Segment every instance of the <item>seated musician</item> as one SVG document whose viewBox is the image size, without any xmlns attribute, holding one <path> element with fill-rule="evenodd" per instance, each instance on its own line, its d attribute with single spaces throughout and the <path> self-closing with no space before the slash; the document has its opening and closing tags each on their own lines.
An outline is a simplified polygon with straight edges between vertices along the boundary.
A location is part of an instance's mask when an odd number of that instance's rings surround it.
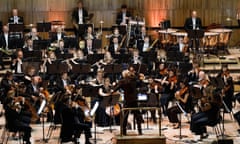
<svg viewBox="0 0 240 144">
<path fill-rule="evenodd" d="M 55 49 L 55 53 L 56 55 L 61 54 L 67 54 L 68 53 L 68 49 L 64 47 L 66 46 L 65 45 L 64 40 L 60 40 L 58 43 L 58 46 L 56 50 Z"/>
<path fill-rule="evenodd" d="M 21 74 L 25 73 L 23 71 L 23 65 L 22 67 L 23 61 L 23 51 L 21 50 L 17 50 L 16 54 L 16 58 L 15 58 L 12 60 L 11 69 L 14 74 Z M 23 77 L 19 75 L 19 76 L 14 77 L 14 78 L 17 82 L 21 81 Z"/>
<path fill-rule="evenodd" d="M 175 94 L 175 98 L 177 101 L 179 105 L 172 106 L 171 108 L 167 109 L 167 114 L 169 121 L 169 122 L 173 123 L 173 127 L 174 129 L 179 128 L 180 124 L 180 122 L 178 118 L 178 114 L 182 113 L 183 111 L 180 109 L 183 109 L 186 113 L 189 112 L 190 112 L 191 106 L 191 98 L 190 98 L 187 80 L 181 80 L 179 86 L 180 84 L 180 88 Z"/>
<path fill-rule="evenodd" d="M 188 77 L 190 82 L 197 82 L 199 78 L 199 74 L 200 70 L 199 65 L 197 61 L 193 61 L 195 62 L 192 62 L 192 71 L 191 69 L 188 73 Z"/>
<path fill-rule="evenodd" d="M 96 51 L 96 50 L 93 46 L 93 39 L 87 39 L 86 42 L 86 44 L 83 50 L 85 56 L 90 54 L 94 54 Z"/>
<path fill-rule="evenodd" d="M 84 34 L 84 38 L 85 40 L 90 39 L 94 40 L 95 38 L 96 40 L 96 37 L 93 31 L 93 30 L 92 26 L 88 26 L 87 29 L 86 33 Z"/>
<path fill-rule="evenodd" d="M 111 52 L 112 55 L 116 54 L 120 54 L 121 47 L 120 42 L 118 37 L 113 37 L 111 43 L 110 43 L 108 51 Z"/>
<path fill-rule="evenodd" d="M 59 26 L 56 28 L 56 32 L 52 33 L 51 38 L 50 38 L 52 43 L 55 42 L 59 42 L 59 41 L 64 39 L 65 35 L 65 33 L 64 33 L 62 28 Z"/>
<path fill-rule="evenodd" d="M 23 17 L 19 16 L 18 13 L 18 9 L 12 9 L 12 16 L 8 19 L 8 23 L 13 24 L 23 24 L 24 22 Z"/>
<path fill-rule="evenodd" d="M 24 78 L 23 81 L 26 86 L 30 84 L 32 80 L 32 79 L 35 75 L 36 73 L 36 69 L 32 66 L 28 66 L 27 69 L 27 71 L 25 75 L 24 74 Z"/>
<path fill-rule="evenodd" d="M 84 55 L 83 51 L 79 49 L 77 50 L 76 51 L 73 56 L 75 56 L 69 61 L 73 64 L 87 63 L 85 62 L 87 62 L 86 57 Z"/>
<path fill-rule="evenodd" d="M 142 58 L 139 54 L 139 51 L 136 49 L 134 49 L 132 55 L 132 59 L 131 57 L 130 63 L 135 64 L 141 64 L 142 62 Z"/>
<path fill-rule="evenodd" d="M 40 99 L 44 96 L 41 93 L 40 85 L 41 79 L 39 76 L 34 76 L 33 78 L 32 76 L 31 82 L 28 86 L 27 84 L 26 92 L 28 95 L 28 97 L 33 104 L 33 106 L 34 106 L 36 110 L 38 110 L 40 106 Z"/>
<path fill-rule="evenodd" d="M 199 74 L 200 79 L 199 83 L 202 88 L 202 95 L 203 95 L 201 99 L 200 111 L 192 115 L 191 120 L 190 126 L 190 130 L 196 134 L 196 135 L 200 135 L 200 140 L 201 140 L 208 137 L 207 131 L 206 127 L 207 125 L 217 121 L 220 117 L 220 108 L 222 104 L 222 100 L 220 94 L 221 96 L 221 91 L 218 90 L 212 86 L 211 85 L 207 77 L 203 71 L 202 70 Z"/>
<path fill-rule="evenodd" d="M 221 71 L 220 72 L 217 77 L 217 79 L 219 79 L 222 83 L 223 84 L 219 84 L 218 87 L 222 89 L 223 100 L 225 103 L 227 108 L 225 108 L 225 112 L 231 112 L 233 107 L 233 103 L 235 102 L 234 95 L 234 88 L 233 79 L 231 75 L 227 65 L 222 65 Z"/>
<path fill-rule="evenodd" d="M 71 92 L 69 87 L 71 83 L 69 76 L 68 78 L 68 73 L 67 72 L 63 72 L 60 77 L 60 79 L 59 77 L 56 81 L 56 87 L 57 91 L 61 91 L 62 93 L 66 93 L 70 94 L 73 92 Z"/>
<path fill-rule="evenodd" d="M 33 48 L 33 40 L 29 38 L 26 40 L 26 43 L 24 47 L 23 46 L 22 50 L 24 53 L 27 52 L 35 50 Z"/>
<path fill-rule="evenodd" d="M 3 77 L 0 84 L 1 88 L 1 92 L 2 94 L 0 95 L 4 96 L 0 98 L 1 101 L 4 105 L 4 101 L 8 91 L 14 89 L 15 81 L 14 83 L 13 77 L 13 73 L 9 71 L 7 71 Z"/>
<path fill-rule="evenodd" d="M 106 36 L 106 38 L 110 38 L 109 42 L 110 40 L 110 45 L 113 44 L 113 38 L 117 37 L 118 38 L 118 42 L 121 42 L 122 40 L 122 36 L 119 32 L 119 28 L 117 27 L 115 27 L 112 34 Z"/>
<path fill-rule="evenodd" d="M 145 36 L 142 42 L 139 41 L 138 44 L 138 49 L 140 53 L 147 52 L 148 52 L 153 49 L 150 48 L 151 43 L 150 45 L 150 40 L 149 36 Z"/>
<path fill-rule="evenodd" d="M 12 97 L 14 98 L 8 97 L 8 99 L 5 108 L 6 126 L 7 129 L 12 132 L 19 132 L 17 131 L 23 132 L 23 143 L 26 144 L 31 144 L 30 140 L 31 134 L 32 129 L 30 125 L 32 114 L 30 110 L 29 112 L 29 107 L 25 104 L 24 99 L 25 98 L 17 97 Z M 21 100 L 22 99 L 24 100 Z"/>
<path fill-rule="evenodd" d="M 85 117 L 84 111 L 81 109 L 81 105 L 76 101 L 70 101 L 69 103 L 69 99 L 68 97 L 63 99 L 63 104 L 61 116 L 62 116 L 62 125 L 60 134 L 61 142 L 69 142 L 71 141 L 75 143 L 79 143 L 80 136 L 83 130 L 85 134 L 85 144 L 91 144 L 90 139 L 92 136 L 91 137 L 91 132 L 90 130 L 91 126 L 89 122 L 86 122 Z"/>
<path fill-rule="evenodd" d="M 8 25 L 3 25 L 2 32 L 0 36 L 0 47 L 6 50 L 8 50 L 10 36 L 9 31 L 9 29 Z"/>
<path fill-rule="evenodd" d="M 166 114 L 168 107 L 169 103 L 172 99 L 173 100 L 176 87 L 177 80 L 175 69 L 174 70 L 173 68 L 168 70 L 168 75 L 163 77 L 162 81 L 161 79 L 161 84 L 163 87 L 164 91 L 161 93 L 163 93 L 160 99 L 161 106 L 163 110 L 163 114 L 166 115 L 167 113 Z"/>
<path fill-rule="evenodd" d="M 26 39 L 32 39 L 32 41 L 37 40 L 41 40 L 41 36 L 40 38 L 38 31 L 37 32 L 37 28 L 33 27 L 30 32 L 31 33 L 26 34 Z"/>
</svg>

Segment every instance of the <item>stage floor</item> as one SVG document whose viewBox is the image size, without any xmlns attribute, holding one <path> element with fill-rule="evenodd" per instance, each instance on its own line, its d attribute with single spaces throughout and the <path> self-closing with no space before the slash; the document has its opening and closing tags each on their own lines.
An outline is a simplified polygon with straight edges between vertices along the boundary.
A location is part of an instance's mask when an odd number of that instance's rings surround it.
<svg viewBox="0 0 240 144">
<path fill-rule="evenodd" d="M 199 136 L 194 136 L 189 129 L 189 125 L 188 121 L 186 117 L 182 116 L 182 134 L 188 137 L 181 139 L 174 137 L 179 135 L 179 129 L 173 129 L 171 124 L 169 122 L 167 117 L 163 117 L 162 120 L 162 133 L 165 137 L 166 136 L 167 141 L 166 139 L 167 144 L 176 144 L 195 143 L 193 142 L 198 143 L 209 144 L 216 140 L 216 136 L 214 132 L 212 127 L 207 127 L 207 129 L 209 136 L 208 138 L 203 140 L 204 141 L 197 141 L 199 138 Z M 119 135 L 120 131 L 120 127 L 118 126 L 114 126 L 112 127 L 113 131 L 111 132 L 109 131 L 109 127 L 97 127 L 97 139 L 101 138 L 101 141 L 97 140 L 97 144 L 110 144 L 115 142 L 116 135 Z M 236 121 L 230 117 L 230 114 L 225 114 L 225 134 L 230 136 L 226 138 L 230 138 L 234 140 L 234 143 L 240 143 L 240 135 L 237 130 L 239 129 L 239 127 Z M 149 122 L 149 126 L 147 127 L 146 119 L 146 115 L 144 115 L 145 121 L 145 122 L 142 126 L 144 130 L 143 131 L 143 137 L 146 136 L 158 136 L 158 125 L 151 122 Z M 42 125 L 40 124 L 35 124 L 31 126 L 33 128 L 31 141 L 34 144 L 44 143 L 38 141 L 42 139 L 43 133 Z M 48 142 L 48 144 L 57 144 L 59 137 L 59 135 L 60 129 L 57 129 L 53 131 L 51 139 Z M 128 130 L 128 135 L 133 136 L 137 136 L 137 130 Z M 237 101 L 237 103 L 234 109 L 233 108 L 233 113 L 237 112 L 240 108 L 240 105 Z M 10 137 L 9 142 L 9 144 L 14 144 L 18 143 L 18 141 L 13 139 L 14 138 Z M 46 123 L 45 126 L 45 136 L 47 133 L 48 129 L 50 125 L 50 123 Z M 3 115 L 0 119 L 0 125 L 4 125 L 5 121 Z M 83 134 L 80 139 L 80 144 L 84 144 L 85 138 Z M 129 120 L 129 122 L 132 122 L 132 118 L 130 115 Z M 0 133 L 1 134 L 3 129 L 4 128 L 1 128 Z M 94 132 L 92 135 L 94 139 Z"/>
</svg>

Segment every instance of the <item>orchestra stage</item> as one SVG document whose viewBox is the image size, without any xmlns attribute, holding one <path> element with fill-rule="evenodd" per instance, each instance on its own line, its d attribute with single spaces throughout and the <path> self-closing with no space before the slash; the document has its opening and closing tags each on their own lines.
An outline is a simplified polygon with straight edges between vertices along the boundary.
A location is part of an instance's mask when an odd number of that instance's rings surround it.
<svg viewBox="0 0 240 144">
<path fill-rule="evenodd" d="M 203 144 L 211 144 L 217 141 L 217 138 L 214 131 L 212 127 L 207 127 L 208 134 L 209 134 L 208 138 L 201 141 L 197 141 L 200 137 L 193 135 L 189 129 L 189 125 L 188 120 L 190 118 L 190 114 L 188 117 L 182 116 L 182 136 L 188 136 L 181 139 L 179 137 L 180 129 L 173 129 L 172 125 L 169 122 L 167 117 L 163 116 L 161 121 L 162 123 L 162 127 L 161 131 L 163 136 L 162 137 L 158 136 L 159 132 L 158 129 L 158 125 L 150 121 L 147 125 L 146 115 L 144 115 L 144 119 L 145 123 L 142 124 L 143 130 L 143 135 L 137 135 L 137 130 L 132 129 L 127 131 L 127 136 L 119 137 L 120 130 L 120 126 L 112 126 L 112 133 L 109 127 L 97 127 L 96 130 L 97 134 L 96 135 L 96 140 L 97 138 L 96 144 L 156 144 L 190 144 L 194 143 Z M 228 135 L 223 139 L 233 139 L 235 144 L 240 143 L 240 135 L 238 132 L 239 127 L 236 121 L 232 118 L 230 114 L 225 114 L 224 124 L 225 130 L 225 135 Z M 42 124 L 33 124 L 32 127 L 33 128 L 31 141 L 35 144 L 40 144 L 43 137 L 43 131 Z M 57 128 L 53 130 L 51 138 L 48 140 L 48 144 L 58 144 L 60 130 L 61 129 Z M 9 140 L 9 144 L 14 144 L 18 143 L 17 139 L 12 137 L 10 134 Z M 45 123 L 44 125 L 45 139 L 49 128 L 50 123 Z M 237 112 L 240 108 L 240 104 L 238 102 L 233 110 L 233 113 Z M 84 134 L 82 134 L 80 138 L 80 143 L 83 144 L 85 139 Z M 0 119 L 0 125 L 4 126 L 5 120 L 3 116 Z M 132 125 L 132 116 L 129 117 L 129 121 Z M 94 133 L 92 134 L 93 138 L 92 143 L 94 144 Z M 0 134 L 2 134 L 3 126 L 0 130 Z M 222 137 L 218 137 L 218 139 L 222 140 Z M 91 130 L 94 132 L 94 128 Z"/>
</svg>

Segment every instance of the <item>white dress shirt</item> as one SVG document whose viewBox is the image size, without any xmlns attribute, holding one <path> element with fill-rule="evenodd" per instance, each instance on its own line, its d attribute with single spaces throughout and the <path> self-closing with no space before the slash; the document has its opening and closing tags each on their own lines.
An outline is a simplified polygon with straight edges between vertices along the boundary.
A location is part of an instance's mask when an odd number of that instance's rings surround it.
<svg viewBox="0 0 240 144">
<path fill-rule="evenodd" d="M 193 28 L 194 31 L 196 28 L 196 18 L 192 18 Z"/>
<path fill-rule="evenodd" d="M 84 10 L 80 9 L 78 10 L 79 22 L 78 24 L 83 24 L 83 11 Z"/>
</svg>

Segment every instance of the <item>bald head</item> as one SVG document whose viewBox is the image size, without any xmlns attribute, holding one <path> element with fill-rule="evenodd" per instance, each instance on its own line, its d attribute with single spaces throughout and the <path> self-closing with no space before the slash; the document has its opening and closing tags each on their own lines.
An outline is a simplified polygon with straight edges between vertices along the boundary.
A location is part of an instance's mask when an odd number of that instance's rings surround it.
<svg viewBox="0 0 240 144">
<path fill-rule="evenodd" d="M 193 10 L 195 11 L 192 11 L 192 15 L 191 13 L 192 18 L 196 18 L 197 16 L 197 11 Z"/>
</svg>

